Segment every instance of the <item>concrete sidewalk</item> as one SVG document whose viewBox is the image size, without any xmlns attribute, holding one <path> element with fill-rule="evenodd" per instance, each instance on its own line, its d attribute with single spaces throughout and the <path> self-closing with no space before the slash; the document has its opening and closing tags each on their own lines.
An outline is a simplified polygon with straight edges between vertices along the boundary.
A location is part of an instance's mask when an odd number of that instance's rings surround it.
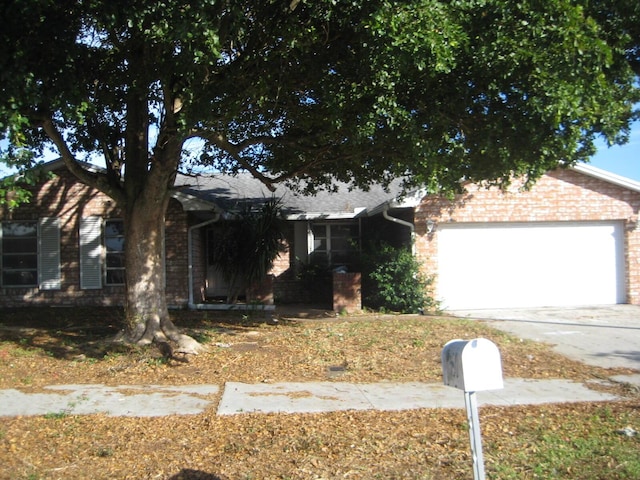
<svg viewBox="0 0 640 480">
<path fill-rule="evenodd" d="M 396 383 L 354 384 L 335 381 L 327 382 L 255 384 L 226 383 L 220 397 L 220 387 L 216 385 L 169 386 L 149 385 L 106 386 L 102 385 L 56 385 L 45 387 L 44 392 L 30 393 L 16 389 L 0 390 L 0 417 L 27 415 L 101 414 L 138 417 L 197 414 L 215 408 L 218 415 L 232 415 L 252 412 L 271 413 L 309 413 L 348 410 L 401 410 L 423 408 L 464 408 L 464 392 L 438 383 Z M 616 305 L 610 306 L 469 311 L 449 312 L 457 316 L 485 320 L 492 326 L 524 338 L 551 343 L 559 353 L 585 363 L 605 367 L 624 367 L 640 370 L 640 349 L 638 345 L 638 332 L 640 328 L 640 306 Z M 602 401 L 613 401 L 615 397 L 581 383 L 558 379 L 542 380 L 520 379 L 505 379 L 505 389 L 477 393 L 479 405 L 507 405 Z M 640 388 L 640 373 L 633 375 L 611 377 L 611 382 L 628 383 Z"/>
<path fill-rule="evenodd" d="M 464 408 L 464 392 L 441 384 L 413 383 L 395 383 L 355 384 L 340 382 L 278 383 L 246 384 L 230 382 L 225 385 L 217 410 L 218 415 L 230 415 L 256 412 L 263 413 L 312 413 L 349 410 L 384 410 L 388 411 L 427 408 Z M 16 389 L 0 390 L 0 416 L 105 414 L 111 416 L 141 417 L 198 414 L 216 406 L 219 390 L 217 385 L 166 386 L 152 385 L 138 385 L 108 386 L 91 384 L 87 385 L 58 385 L 46 387 L 44 393 L 28 393 Z M 477 393 L 478 404 L 506 406 L 522 404 L 604 401 L 617 400 L 615 396 L 589 388 L 583 384 L 561 379 L 541 380 L 519 379 L 505 379 L 505 389 Z M 618 379 L 622 381 L 632 380 L 640 384 L 640 375 L 635 379 Z"/>
<path fill-rule="evenodd" d="M 392 411 L 425 408 L 465 408 L 464 392 L 441 384 L 411 383 L 392 383 L 354 384 L 334 382 L 319 382 L 315 383 L 287 383 L 254 385 L 239 383 L 227 383 L 218 410 L 218 414 L 225 415 L 254 412 L 265 413 L 311 413 L 348 410 L 371 410 Z M 504 390 L 477 392 L 478 405 L 514 406 L 512 405 L 615 400 L 616 396 L 590 389 L 583 384 L 561 379 L 545 380 L 505 379 Z"/>
</svg>

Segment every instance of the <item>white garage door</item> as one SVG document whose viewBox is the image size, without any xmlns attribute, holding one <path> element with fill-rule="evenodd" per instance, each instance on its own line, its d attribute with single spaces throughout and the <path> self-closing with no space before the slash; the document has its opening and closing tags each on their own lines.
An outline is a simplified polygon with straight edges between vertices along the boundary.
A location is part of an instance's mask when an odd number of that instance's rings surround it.
<svg viewBox="0 0 640 480">
<path fill-rule="evenodd" d="M 559 223 L 488 224 L 444 225 L 438 226 L 438 295 L 444 309 L 512 308 L 517 307 L 588 305 L 624 303 L 624 289 L 623 230 L 621 222 L 601 223 L 563 222 Z"/>
</svg>

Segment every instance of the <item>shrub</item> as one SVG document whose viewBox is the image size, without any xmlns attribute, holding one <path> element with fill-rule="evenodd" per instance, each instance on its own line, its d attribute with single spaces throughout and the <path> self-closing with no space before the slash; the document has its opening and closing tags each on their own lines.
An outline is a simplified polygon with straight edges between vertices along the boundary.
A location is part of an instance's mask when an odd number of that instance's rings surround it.
<svg viewBox="0 0 640 480">
<path fill-rule="evenodd" d="M 281 215 L 281 200 L 273 197 L 266 201 L 258 211 L 252 211 L 250 207 L 246 207 L 236 220 L 227 222 L 226 227 L 219 235 L 214 248 L 209 252 L 211 264 L 220 270 L 229 288 L 227 303 L 236 303 L 239 295 L 243 289 L 255 282 L 259 282 L 267 274 L 280 252 L 284 251 L 284 222 Z"/>
<path fill-rule="evenodd" d="M 433 282 L 433 277 L 426 276 L 420 272 L 420 263 L 407 247 L 393 247 L 385 242 L 367 245 L 362 257 L 363 285 L 363 300 L 364 306 L 377 310 L 387 310 L 402 313 L 415 313 L 437 308 L 437 303 L 431 295 L 430 287 Z"/>
</svg>

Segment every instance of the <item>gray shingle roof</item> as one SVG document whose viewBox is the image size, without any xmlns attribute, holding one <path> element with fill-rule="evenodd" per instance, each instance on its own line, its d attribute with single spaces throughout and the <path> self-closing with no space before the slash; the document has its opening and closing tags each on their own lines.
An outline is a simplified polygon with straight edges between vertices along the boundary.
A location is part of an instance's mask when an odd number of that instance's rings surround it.
<svg viewBox="0 0 640 480">
<path fill-rule="evenodd" d="M 226 212 L 240 211 L 245 203 L 258 204 L 274 196 L 282 200 L 283 212 L 291 219 L 318 218 L 352 218 L 363 215 L 398 197 L 402 191 L 400 180 L 394 182 L 386 189 L 377 183 L 368 190 L 354 189 L 343 183 L 338 183 L 336 192 L 321 191 L 313 195 L 307 196 L 297 193 L 283 184 L 278 184 L 275 193 L 270 192 L 264 184 L 248 173 L 241 173 L 236 175 L 210 175 L 188 176 L 180 175 L 176 181 L 176 186 L 182 186 L 181 191 L 216 205 Z"/>
</svg>

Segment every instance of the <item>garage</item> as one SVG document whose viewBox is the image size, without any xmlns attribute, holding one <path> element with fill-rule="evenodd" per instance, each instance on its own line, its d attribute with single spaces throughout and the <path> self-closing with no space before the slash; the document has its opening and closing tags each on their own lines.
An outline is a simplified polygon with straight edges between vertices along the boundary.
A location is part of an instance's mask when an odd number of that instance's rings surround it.
<svg viewBox="0 0 640 480">
<path fill-rule="evenodd" d="M 603 222 L 480 223 L 440 224 L 437 233 L 437 297 L 442 303 L 442 308 L 451 310 L 468 309 L 615 304 L 625 302 L 624 231 L 622 222 Z"/>
</svg>

